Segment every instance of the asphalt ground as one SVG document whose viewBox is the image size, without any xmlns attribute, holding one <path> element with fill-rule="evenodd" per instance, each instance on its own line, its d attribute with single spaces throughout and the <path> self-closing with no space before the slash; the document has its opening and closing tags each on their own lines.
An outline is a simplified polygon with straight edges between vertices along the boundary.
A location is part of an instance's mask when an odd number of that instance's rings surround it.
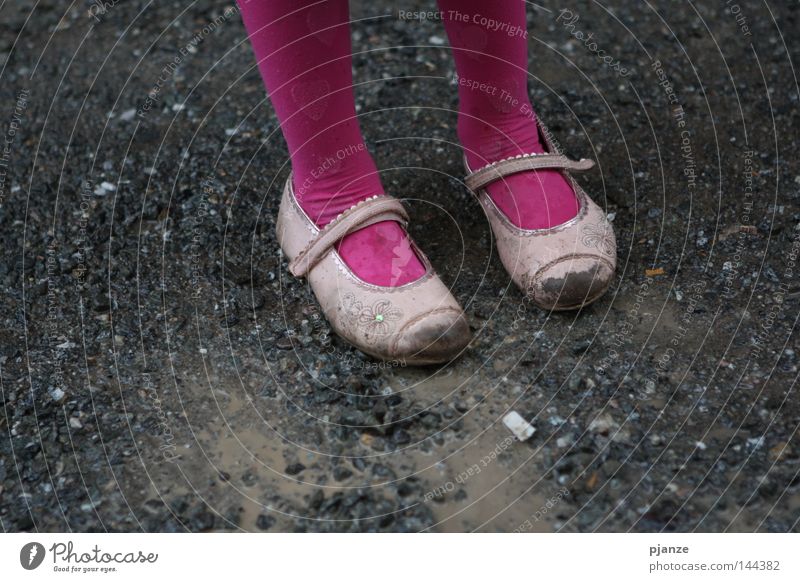
<svg viewBox="0 0 800 582">
<path fill-rule="evenodd" d="M 274 226 L 281 186 L 288 173 L 287 154 L 235 5 L 209 1 L 25 2 L 0 4 L 0 171 L 0 286 L 0 526 L 12 531 L 799 531 L 800 503 L 797 373 L 800 234 L 796 2 L 734 4 L 718 1 L 529 6 L 530 91 L 537 110 L 567 152 L 599 163 L 579 181 L 612 218 L 618 236 L 619 274 L 606 297 L 579 313 L 548 314 L 526 303 L 498 262 L 487 221 L 465 187 L 455 129 L 457 104 L 453 65 L 444 30 L 432 3 L 352 3 L 354 68 L 361 125 L 389 192 L 407 201 L 413 235 L 465 308 L 476 337 L 465 355 L 447 366 L 418 368 L 381 365 L 332 335 L 307 286 L 289 275 L 276 243 Z M 537 432 L 526 442 L 516 441 L 500 421 L 512 409 L 531 422 Z"/>
</svg>

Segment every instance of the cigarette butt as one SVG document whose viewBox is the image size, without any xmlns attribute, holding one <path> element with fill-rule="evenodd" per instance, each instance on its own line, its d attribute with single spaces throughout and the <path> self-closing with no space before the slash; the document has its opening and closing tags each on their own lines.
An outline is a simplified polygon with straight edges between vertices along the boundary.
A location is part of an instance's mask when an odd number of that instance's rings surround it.
<svg viewBox="0 0 800 582">
<path fill-rule="evenodd" d="M 535 428 L 526 421 L 524 419 L 520 414 L 515 411 L 512 411 L 503 418 L 503 423 L 520 441 L 524 441 L 531 437 L 535 432 Z"/>
<path fill-rule="evenodd" d="M 645 273 L 647 277 L 651 277 L 663 275 L 665 272 L 663 268 L 657 268 L 653 269 L 646 269 Z"/>
</svg>

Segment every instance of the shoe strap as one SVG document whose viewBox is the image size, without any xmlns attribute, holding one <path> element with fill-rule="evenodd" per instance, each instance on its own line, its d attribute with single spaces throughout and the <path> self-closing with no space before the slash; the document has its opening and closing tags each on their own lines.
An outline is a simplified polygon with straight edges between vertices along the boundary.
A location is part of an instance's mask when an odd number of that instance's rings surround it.
<svg viewBox="0 0 800 582">
<path fill-rule="evenodd" d="M 468 175 L 465 180 L 465 184 L 471 191 L 476 192 L 490 183 L 516 173 L 533 170 L 552 169 L 582 171 L 590 169 L 594 166 L 594 162 L 588 159 L 574 160 L 568 158 L 562 154 L 547 153 L 533 154 L 524 154 L 494 162 Z"/>
<path fill-rule="evenodd" d="M 298 277 L 303 277 L 344 237 L 356 231 L 376 223 L 384 221 L 395 221 L 405 227 L 409 219 L 408 215 L 400 201 L 390 195 L 376 195 L 360 202 L 342 213 L 317 233 L 301 252 L 290 262 L 289 269 L 292 274 Z"/>
</svg>

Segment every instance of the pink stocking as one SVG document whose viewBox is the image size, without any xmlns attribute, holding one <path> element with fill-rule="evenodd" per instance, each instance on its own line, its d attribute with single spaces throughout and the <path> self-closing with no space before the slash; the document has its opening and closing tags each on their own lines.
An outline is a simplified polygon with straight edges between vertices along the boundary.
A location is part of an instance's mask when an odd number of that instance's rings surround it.
<svg viewBox="0 0 800 582">
<path fill-rule="evenodd" d="M 384 193 L 375 165 L 363 141 L 355 111 L 352 83 L 348 0 L 238 0 L 242 16 L 258 61 L 259 68 L 279 120 L 291 157 L 294 187 L 298 202 L 311 219 L 321 227 L 358 202 L 372 195 Z M 425 269 L 411 247 L 405 232 L 397 222 L 387 221 L 367 227 L 347 236 L 339 243 L 338 250 L 344 260 L 359 277 L 370 283 L 383 286 L 397 286 L 420 278 Z"/>
<path fill-rule="evenodd" d="M 475 170 L 491 162 L 523 153 L 540 153 L 544 151 L 539 136 L 527 89 L 527 42 L 525 4 L 523 0 L 486 1 L 482 0 L 438 0 L 453 51 L 458 75 L 459 101 L 458 134 L 471 169 Z M 514 224 L 525 229 L 546 228 L 560 224 L 577 215 L 578 205 L 574 192 L 566 180 L 555 170 L 542 170 L 516 174 L 487 186 L 490 197 Z"/>
</svg>

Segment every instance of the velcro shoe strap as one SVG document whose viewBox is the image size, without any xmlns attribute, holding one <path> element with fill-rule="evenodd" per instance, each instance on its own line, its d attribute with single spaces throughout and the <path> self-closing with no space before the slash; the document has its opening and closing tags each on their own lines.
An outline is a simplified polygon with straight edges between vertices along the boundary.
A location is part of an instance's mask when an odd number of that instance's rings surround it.
<svg viewBox="0 0 800 582">
<path fill-rule="evenodd" d="M 572 160 L 561 154 L 542 153 L 544 154 L 526 154 L 494 162 L 468 175 L 465 180 L 465 184 L 471 191 L 476 192 L 487 185 L 512 174 L 533 170 L 552 169 L 558 169 L 580 171 L 591 169 L 594 165 L 593 161 L 588 159 Z"/>
<path fill-rule="evenodd" d="M 405 228 L 409 220 L 408 215 L 399 200 L 387 195 L 377 195 L 366 199 L 345 211 L 323 228 L 289 264 L 289 269 L 292 274 L 298 277 L 303 277 L 344 237 L 367 226 L 384 221 L 397 221 Z"/>
</svg>

